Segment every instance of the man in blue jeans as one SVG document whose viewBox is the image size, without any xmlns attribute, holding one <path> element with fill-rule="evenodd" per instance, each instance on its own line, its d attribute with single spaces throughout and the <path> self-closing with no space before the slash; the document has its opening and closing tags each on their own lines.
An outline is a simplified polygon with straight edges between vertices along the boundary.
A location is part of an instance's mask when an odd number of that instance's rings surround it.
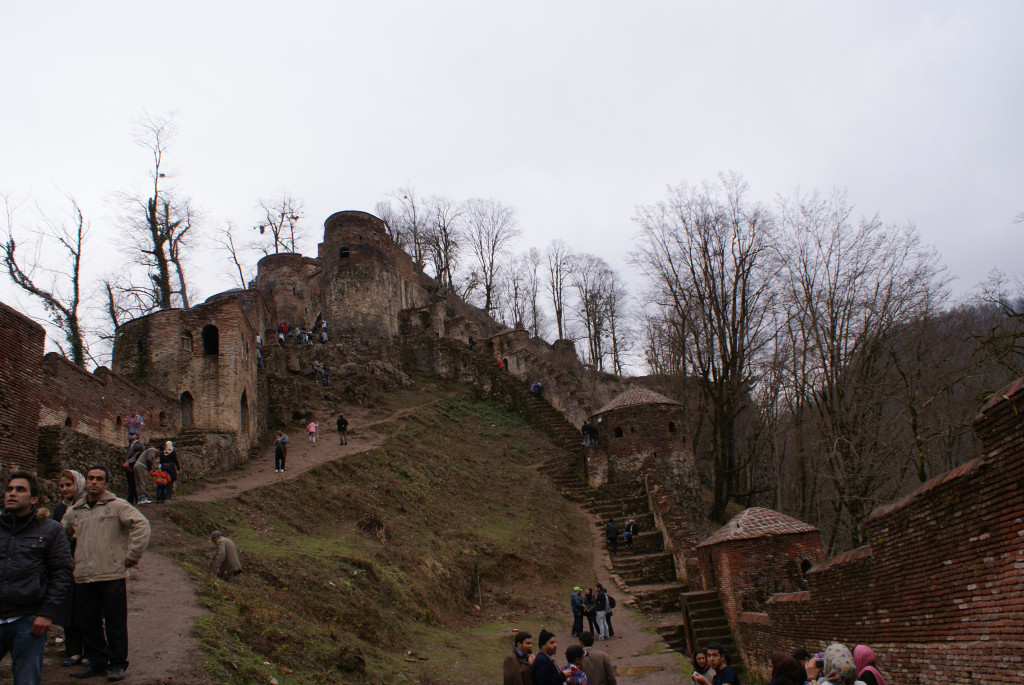
<svg viewBox="0 0 1024 685">
<path fill-rule="evenodd" d="M 9 474 L 0 521 L 0 603 L 0 658 L 11 652 L 14 685 L 39 685 L 47 633 L 58 608 L 71 585 L 71 558 L 68 542 L 59 523 L 48 518 L 37 519 L 38 482 L 34 474 L 20 469 Z"/>
</svg>

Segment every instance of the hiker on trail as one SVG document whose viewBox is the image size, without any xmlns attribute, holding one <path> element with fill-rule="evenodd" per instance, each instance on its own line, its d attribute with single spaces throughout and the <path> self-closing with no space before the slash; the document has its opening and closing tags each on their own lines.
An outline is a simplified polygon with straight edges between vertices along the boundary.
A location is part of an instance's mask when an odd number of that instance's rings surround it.
<svg viewBox="0 0 1024 685">
<path fill-rule="evenodd" d="M 141 438 L 141 432 L 144 422 L 141 416 L 137 412 L 133 408 L 125 422 L 129 438 L 128 442 L 131 443 L 131 436 L 134 435 L 138 438 Z"/>
<path fill-rule="evenodd" d="M 570 596 L 570 605 L 573 618 L 573 625 L 571 635 L 577 638 L 583 631 L 584 605 L 582 595 L 582 590 L 579 586 L 575 586 Z"/>
<path fill-rule="evenodd" d="M 709 663 L 716 672 L 715 676 L 710 680 L 699 674 L 692 676 L 693 680 L 700 685 L 739 685 L 739 679 L 735 672 L 728 664 L 728 655 L 725 649 L 720 643 L 713 642 L 708 644 L 706 649 Z"/>
<path fill-rule="evenodd" d="M 129 664 L 127 656 L 128 644 L 126 580 L 132 567 L 136 567 L 150 540 L 150 523 L 137 509 L 108 491 L 109 475 L 105 467 L 96 465 L 86 472 L 86 496 L 78 500 L 62 521 L 67 537 L 76 540 L 74 559 L 75 591 L 79 604 L 87 667 L 70 675 L 75 678 L 85 678 L 107 674 L 110 666 L 108 681 L 122 680 Z"/>
<path fill-rule="evenodd" d="M 164 496 L 163 499 L 171 499 L 173 494 L 180 470 L 180 466 L 174 445 L 171 441 L 166 441 L 160 459 L 160 470 L 166 473 L 170 477 L 170 482 L 165 487 L 163 491 Z M 159 485 L 158 487 L 158 501 L 161 501 Z"/>
<path fill-rule="evenodd" d="M 606 525 L 606 536 L 610 553 L 617 553 L 617 543 L 619 532 L 613 518 L 610 517 Z"/>
<path fill-rule="evenodd" d="M 71 585 L 71 558 L 67 539 L 57 521 L 37 515 L 39 485 L 35 475 L 25 470 L 15 470 L 8 476 L 2 512 L 0 516 L 0 549 L 4 550 L 2 564 L 3 574 L 0 586 L 0 658 L 11 652 L 13 682 L 17 685 L 40 685 L 47 633 Z"/>
<path fill-rule="evenodd" d="M 264 364 L 262 348 L 257 347 L 257 365 L 258 369 L 265 369 L 265 364 Z"/>
<path fill-rule="evenodd" d="M 339 414 L 337 421 L 337 430 L 339 434 L 339 444 L 343 445 L 347 444 L 347 432 L 348 422 L 342 414 Z"/>
<path fill-rule="evenodd" d="M 613 611 L 616 606 L 616 601 L 612 596 L 607 593 L 607 589 L 600 583 L 597 584 L 598 592 L 598 604 L 600 604 L 600 597 L 604 595 L 604 603 L 606 607 L 605 621 L 606 627 L 606 637 L 610 638 L 614 637 L 615 632 L 612 625 L 612 621 Z"/>
<path fill-rule="evenodd" d="M 597 585 L 598 590 L 596 604 L 596 612 L 598 628 L 598 639 L 608 640 L 610 636 L 607 621 L 607 614 L 609 609 L 607 593 L 601 584 Z"/>
<path fill-rule="evenodd" d="M 283 472 L 285 468 L 287 453 L 288 436 L 278 429 L 275 444 L 275 457 L 274 461 L 275 467 L 275 472 Z"/>
<path fill-rule="evenodd" d="M 211 540 L 217 549 L 213 561 L 214 573 L 222 579 L 229 581 L 241 572 L 241 566 L 238 551 L 234 542 L 225 536 L 218 530 L 214 530 L 211 534 Z"/>
<path fill-rule="evenodd" d="M 536 656 L 532 664 L 531 679 L 532 685 L 560 685 L 565 682 L 569 672 L 568 668 L 561 672 L 555 665 L 553 658 L 557 652 L 557 641 L 553 634 L 542 628 L 538 640 L 540 652 Z"/>
<path fill-rule="evenodd" d="M 318 424 L 315 420 L 311 420 L 311 422 L 307 425 L 306 429 L 308 434 L 309 441 L 315 444 L 317 440 L 317 434 Z"/>
<path fill-rule="evenodd" d="M 69 579 L 69 586 L 64 600 L 58 608 L 54 621 L 64 629 L 64 650 L 65 658 L 61 665 L 67 667 L 78 665 L 82 661 L 83 645 L 80 627 L 73 622 L 74 594 L 74 584 Z M 62 499 L 54 508 L 52 515 L 53 520 L 60 523 L 68 510 L 85 494 L 85 478 L 80 472 L 73 470 L 65 470 L 60 473 L 58 486 Z M 71 553 L 74 553 L 74 541 L 71 541 Z"/>
<path fill-rule="evenodd" d="M 532 652 L 532 634 L 520 630 L 514 637 L 514 648 L 505 658 L 503 662 L 503 685 L 531 685 L 531 674 L 532 666 L 535 656 Z"/>
<path fill-rule="evenodd" d="M 135 472 L 134 468 L 145 447 L 141 441 L 134 435 L 132 440 L 126 451 L 126 458 L 121 467 L 126 471 L 125 479 L 126 489 L 126 500 L 135 505 L 138 501 Z"/>
<path fill-rule="evenodd" d="M 503 372 L 505 370 L 505 366 L 504 363 L 501 358 L 498 358 L 495 363 L 495 365 L 499 373 Z"/>
<path fill-rule="evenodd" d="M 583 633 L 580 637 L 580 645 L 584 650 L 581 666 L 588 679 L 590 685 L 617 685 L 614 668 L 609 657 L 606 653 L 592 649 L 594 638 L 593 633 L 588 631 Z"/>
<path fill-rule="evenodd" d="M 596 613 L 596 607 L 597 599 L 592 588 L 588 587 L 583 596 L 584 610 L 584 614 L 588 622 L 588 628 L 591 633 L 597 632 Z"/>
<path fill-rule="evenodd" d="M 638 527 L 635 518 L 631 518 L 626 521 L 623 533 L 623 538 L 627 548 L 632 550 L 633 546 L 634 540 L 638 532 Z"/>
<path fill-rule="evenodd" d="M 694 671 L 693 675 L 701 675 L 712 683 L 716 673 L 715 669 L 710 664 L 706 650 L 702 647 L 698 647 L 694 652 L 691 660 L 694 667 Z"/>
<path fill-rule="evenodd" d="M 582 666 L 585 651 L 580 645 L 570 645 L 566 650 L 565 654 L 567 663 L 566 668 L 568 671 L 565 682 L 569 685 L 590 685 L 590 682 Z"/>
<path fill-rule="evenodd" d="M 139 505 L 152 503 L 148 496 L 150 478 L 150 472 L 159 470 L 160 460 L 160 451 L 152 447 L 144 450 L 134 464 L 133 468 Z"/>
</svg>

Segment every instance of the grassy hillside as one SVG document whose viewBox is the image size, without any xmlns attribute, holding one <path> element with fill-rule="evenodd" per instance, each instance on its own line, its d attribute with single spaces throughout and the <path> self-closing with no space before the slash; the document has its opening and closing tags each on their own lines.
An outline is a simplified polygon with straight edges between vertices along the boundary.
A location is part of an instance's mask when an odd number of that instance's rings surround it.
<svg viewBox="0 0 1024 685">
<path fill-rule="evenodd" d="M 201 602 L 212 612 L 199 627 L 212 675 L 222 682 L 336 683 L 459 682 L 494 681 L 515 626 L 533 631 L 563 619 L 565 589 L 590 577 L 587 522 L 530 467 L 556 451 L 548 439 L 502 408 L 466 394 L 456 396 L 381 427 L 388 437 L 379 449 L 318 467 L 295 478 L 214 503 L 176 502 L 171 517 L 181 530 L 172 551 L 196 581 Z M 218 528 L 240 545 L 245 573 L 233 584 L 217 581 L 207 571 L 210 530 Z"/>
</svg>

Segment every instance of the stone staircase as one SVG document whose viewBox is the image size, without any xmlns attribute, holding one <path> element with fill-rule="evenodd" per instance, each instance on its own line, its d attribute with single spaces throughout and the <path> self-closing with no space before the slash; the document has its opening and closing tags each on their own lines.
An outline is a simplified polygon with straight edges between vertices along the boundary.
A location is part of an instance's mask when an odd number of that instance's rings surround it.
<svg viewBox="0 0 1024 685">
<path fill-rule="evenodd" d="M 693 642 L 698 645 L 706 645 L 712 642 L 720 643 L 726 648 L 730 656 L 730 666 L 741 676 L 743 672 L 743 666 L 718 594 L 717 590 L 706 591 L 686 592 L 681 596 L 683 616 L 689 620 L 693 633 Z"/>
</svg>

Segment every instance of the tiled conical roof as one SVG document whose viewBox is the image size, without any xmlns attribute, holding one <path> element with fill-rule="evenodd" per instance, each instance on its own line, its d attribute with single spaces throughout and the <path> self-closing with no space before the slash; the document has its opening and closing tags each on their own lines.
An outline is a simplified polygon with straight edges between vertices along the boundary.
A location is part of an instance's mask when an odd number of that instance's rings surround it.
<svg viewBox="0 0 1024 685">
<path fill-rule="evenodd" d="M 815 532 L 819 530 L 811 525 L 776 511 L 765 508 L 754 507 L 746 509 L 735 516 L 725 525 L 699 544 L 698 548 L 728 541 L 748 539 L 798 533 Z"/>
<path fill-rule="evenodd" d="M 642 387 L 631 387 L 619 395 L 614 399 L 596 412 L 593 415 L 601 414 L 613 410 L 625 407 L 654 404 L 662 404 L 677 405 L 681 406 L 680 403 L 656 392 Z"/>
</svg>

